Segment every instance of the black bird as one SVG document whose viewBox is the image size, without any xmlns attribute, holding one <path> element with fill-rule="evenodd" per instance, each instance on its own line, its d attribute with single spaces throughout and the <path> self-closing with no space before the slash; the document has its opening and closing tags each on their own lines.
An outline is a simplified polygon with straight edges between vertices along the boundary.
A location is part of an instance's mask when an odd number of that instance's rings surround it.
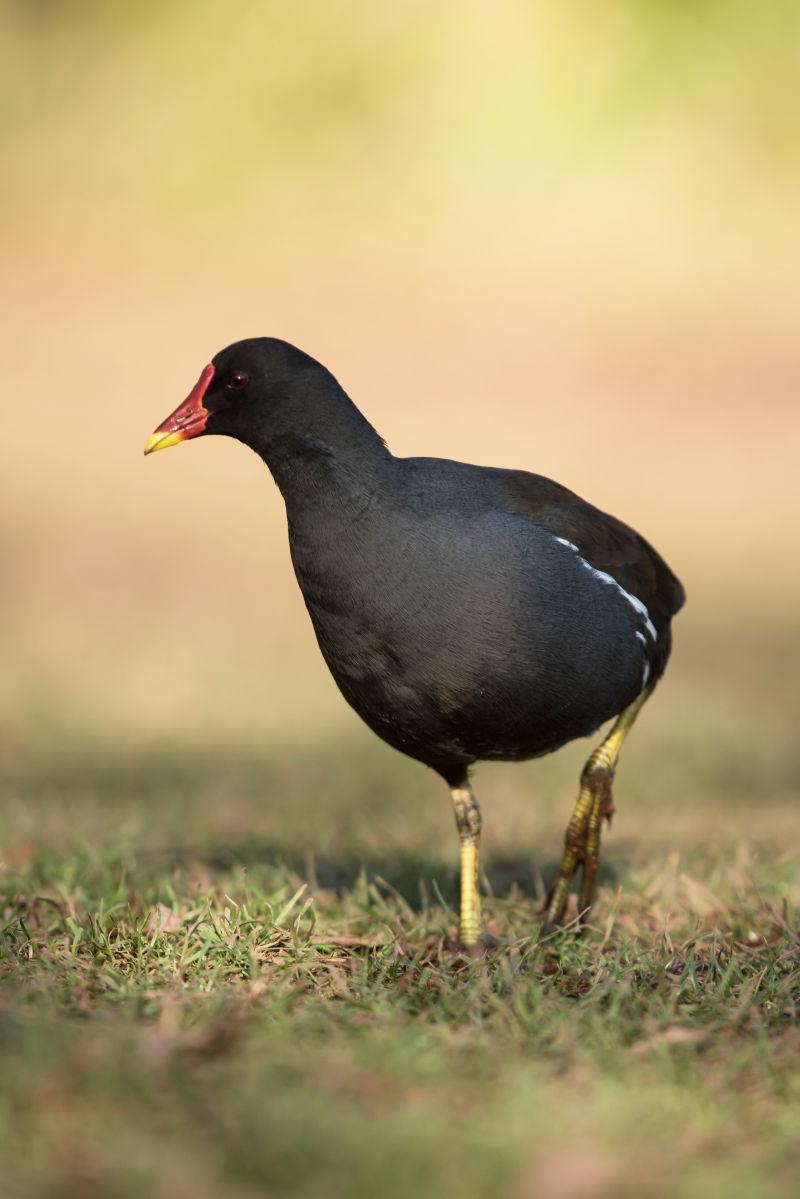
<svg viewBox="0 0 800 1199">
<path fill-rule="evenodd" d="M 325 366 L 281 339 L 253 338 L 230 345 L 206 366 L 187 399 L 149 437 L 145 454 L 206 433 L 229 435 L 253 449 L 266 463 L 285 500 L 292 562 L 323 655 L 343 696 L 373 731 L 392 746 L 439 772 L 451 790 L 461 849 L 460 939 L 467 948 L 480 941 L 479 850 L 481 816 L 469 783 L 469 768 L 479 760 L 519 761 L 548 753 L 614 719 L 611 730 L 583 767 L 577 803 L 568 827 L 560 872 L 547 901 L 548 925 L 562 920 L 573 875 L 582 867 L 579 911 L 588 911 L 594 895 L 602 820 L 613 813 L 611 787 L 620 748 L 636 716 L 665 669 L 671 646 L 671 619 L 684 603 L 684 589 L 661 557 L 638 533 L 552 480 L 522 471 L 490 468 L 433 458 L 396 458 Z"/>
</svg>

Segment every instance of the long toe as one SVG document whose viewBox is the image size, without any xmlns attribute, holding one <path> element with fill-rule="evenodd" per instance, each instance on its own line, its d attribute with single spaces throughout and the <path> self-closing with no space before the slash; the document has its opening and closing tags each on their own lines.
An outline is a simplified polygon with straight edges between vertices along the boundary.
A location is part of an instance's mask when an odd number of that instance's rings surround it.
<svg viewBox="0 0 800 1199">
<path fill-rule="evenodd" d="M 563 872 L 563 862 L 562 865 L 562 872 L 549 893 L 544 911 L 544 918 L 542 929 L 543 935 L 549 935 L 561 926 L 567 906 L 572 878 L 574 870 L 567 876 Z"/>
</svg>

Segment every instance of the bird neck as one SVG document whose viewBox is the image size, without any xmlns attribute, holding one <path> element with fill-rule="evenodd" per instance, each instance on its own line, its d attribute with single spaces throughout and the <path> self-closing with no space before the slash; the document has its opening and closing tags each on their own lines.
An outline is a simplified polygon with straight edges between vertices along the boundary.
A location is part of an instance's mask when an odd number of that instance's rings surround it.
<svg viewBox="0 0 800 1199">
<path fill-rule="evenodd" d="M 351 516 L 370 505 L 393 459 L 382 438 L 344 392 L 337 399 L 337 411 L 320 420 L 285 431 L 270 430 L 262 436 L 254 436 L 249 443 L 267 465 L 284 498 L 290 520 L 299 520 L 302 513 L 316 519 L 320 510 L 339 511 Z"/>
</svg>

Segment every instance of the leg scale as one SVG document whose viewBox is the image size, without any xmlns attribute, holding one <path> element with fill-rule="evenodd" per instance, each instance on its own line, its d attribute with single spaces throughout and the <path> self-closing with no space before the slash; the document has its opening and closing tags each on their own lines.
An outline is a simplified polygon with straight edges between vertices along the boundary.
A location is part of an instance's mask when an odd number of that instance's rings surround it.
<svg viewBox="0 0 800 1199">
<path fill-rule="evenodd" d="M 468 949 L 475 947 L 480 939 L 482 924 L 481 906 L 479 890 L 479 865 L 481 818 L 480 811 L 469 783 L 451 789 L 455 817 L 460 843 L 460 904 L 459 937 L 461 945 Z"/>
<path fill-rule="evenodd" d="M 579 916 L 584 917 L 591 908 L 595 896 L 602 824 L 605 819 L 610 823 L 614 812 L 612 788 L 617 762 L 622 745 L 642 706 L 651 693 L 649 688 L 621 713 L 608 735 L 592 754 L 585 765 L 581 775 L 579 795 L 565 835 L 565 844 L 558 876 L 549 896 L 546 909 L 545 928 L 550 930 L 562 921 L 572 881 L 580 866 L 582 875 L 578 904 Z"/>
</svg>

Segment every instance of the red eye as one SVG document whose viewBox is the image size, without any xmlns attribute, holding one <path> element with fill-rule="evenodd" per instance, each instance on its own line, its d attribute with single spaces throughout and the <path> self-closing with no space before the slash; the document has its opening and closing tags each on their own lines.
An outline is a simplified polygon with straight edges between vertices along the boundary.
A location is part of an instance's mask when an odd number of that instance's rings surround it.
<svg viewBox="0 0 800 1199">
<path fill-rule="evenodd" d="M 237 371 L 232 373 L 228 382 L 228 387 L 234 389 L 241 389 L 245 387 L 249 380 L 249 377 L 245 372 Z"/>
</svg>

